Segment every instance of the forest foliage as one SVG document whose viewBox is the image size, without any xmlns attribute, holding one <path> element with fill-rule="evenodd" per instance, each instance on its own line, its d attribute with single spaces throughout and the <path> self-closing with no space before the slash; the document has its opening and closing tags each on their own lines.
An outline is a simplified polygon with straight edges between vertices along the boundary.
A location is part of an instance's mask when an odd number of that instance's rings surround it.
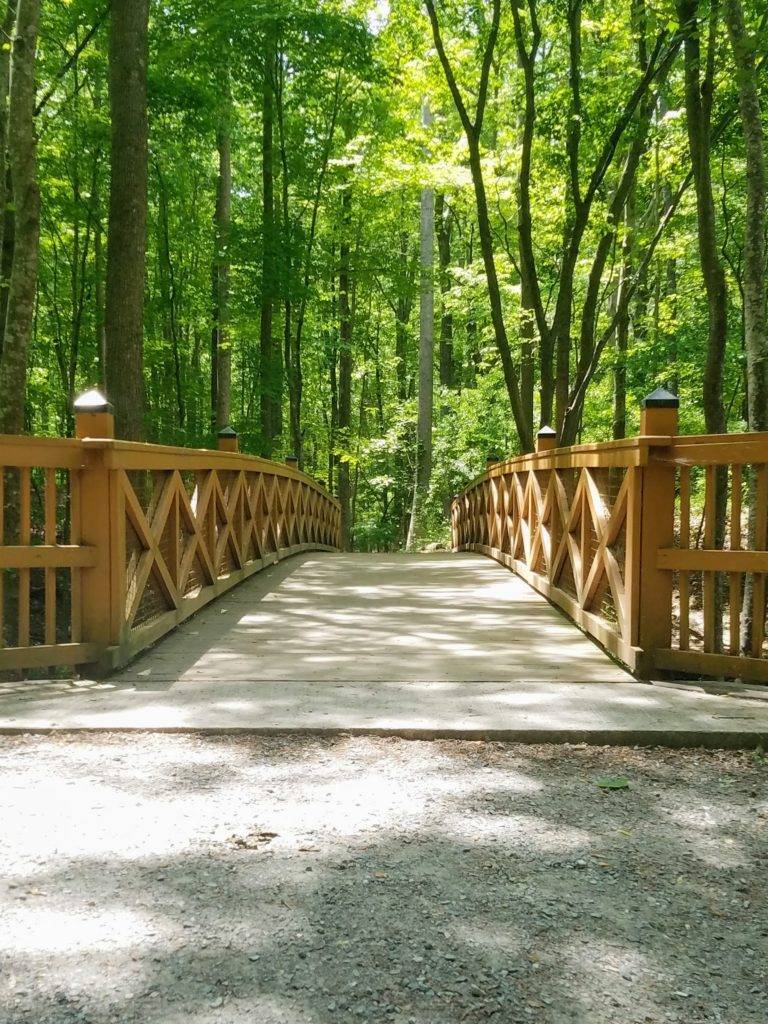
<svg viewBox="0 0 768 1024">
<path fill-rule="evenodd" d="M 639 399 L 661 384 L 680 395 L 683 432 L 765 429 L 765 191 L 763 110 L 766 14 L 755 0 L 230 0 L 4 0 L 0 68 L 0 148 L 5 154 L 0 305 L 0 429 L 42 435 L 71 434 L 73 395 L 97 383 L 106 386 L 123 436 L 190 446 L 214 446 L 217 429 L 231 423 L 245 451 L 280 459 L 290 454 L 341 498 L 349 540 L 359 549 L 401 547 L 408 533 L 420 447 L 417 434 L 420 398 L 432 445 L 420 537 L 442 539 L 450 497 L 484 466 L 486 457 L 529 451 L 539 426 L 552 425 L 565 443 L 605 440 L 637 431 Z M 429 375 L 423 373 L 425 307 L 435 336 Z M 434 408 L 426 413 L 424 389 L 434 373 Z M 425 253 L 424 208 L 435 212 Z"/>
</svg>

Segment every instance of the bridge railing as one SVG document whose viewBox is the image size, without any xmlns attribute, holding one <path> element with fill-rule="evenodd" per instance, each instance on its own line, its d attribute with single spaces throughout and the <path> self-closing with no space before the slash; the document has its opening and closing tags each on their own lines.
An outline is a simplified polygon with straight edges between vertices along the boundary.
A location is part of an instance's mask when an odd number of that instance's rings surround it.
<svg viewBox="0 0 768 1024">
<path fill-rule="evenodd" d="M 659 670 L 768 682 L 768 646 L 766 642 L 766 575 L 768 571 L 768 434 L 677 436 L 678 400 L 660 390 L 644 400 L 640 437 L 557 449 L 554 432 L 545 428 L 537 438 L 537 452 L 508 461 L 494 462 L 452 502 L 453 549 L 479 551 L 510 567 L 634 672 L 647 678 Z"/>
<path fill-rule="evenodd" d="M 284 464 L 239 453 L 234 431 L 221 431 L 218 452 L 114 440 L 113 416 L 103 397 L 91 394 L 76 410 L 76 438 L 68 439 L 0 436 L 0 671 L 83 664 L 101 673 L 119 666 L 220 594 L 269 564 L 304 550 L 334 550 L 339 543 L 340 513 L 338 502 L 290 460 Z"/>
</svg>

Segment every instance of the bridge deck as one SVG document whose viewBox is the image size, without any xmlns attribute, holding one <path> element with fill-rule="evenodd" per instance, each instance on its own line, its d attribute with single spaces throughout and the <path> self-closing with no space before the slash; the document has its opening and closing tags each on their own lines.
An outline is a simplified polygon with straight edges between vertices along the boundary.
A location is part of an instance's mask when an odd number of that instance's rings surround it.
<svg viewBox="0 0 768 1024">
<path fill-rule="evenodd" d="M 515 575 L 491 560 L 478 555 L 438 553 L 426 555 L 309 554 L 268 570 L 231 592 L 136 661 L 118 678 L 141 685 L 221 681 L 393 682 L 420 681 L 506 682 L 516 680 L 566 682 L 622 682 L 632 678 L 579 630 Z"/>
<path fill-rule="evenodd" d="M 653 743 L 751 747 L 768 737 L 768 709 L 759 702 L 639 684 L 521 580 L 495 562 L 478 555 L 385 556 L 305 554 L 271 567 L 223 596 L 105 684 L 23 683 L 0 687 L 0 732 L 56 729 L 373 732 L 412 736 L 515 739 L 536 742 Z"/>
</svg>

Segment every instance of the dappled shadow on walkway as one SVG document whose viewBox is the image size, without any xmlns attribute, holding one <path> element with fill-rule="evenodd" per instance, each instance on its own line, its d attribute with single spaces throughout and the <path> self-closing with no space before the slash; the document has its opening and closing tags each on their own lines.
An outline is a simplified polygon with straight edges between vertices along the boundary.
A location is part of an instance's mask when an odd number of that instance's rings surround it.
<svg viewBox="0 0 768 1024">
<path fill-rule="evenodd" d="M 630 678 L 558 611 L 505 568 L 481 556 L 443 553 L 430 555 L 306 555 L 271 575 L 258 575 L 197 616 L 116 678 L 116 682 L 161 688 L 178 681 L 225 679 L 360 681 L 538 679 L 596 681 Z"/>
<path fill-rule="evenodd" d="M 757 1024 L 768 1012 L 763 981 L 765 863 L 757 812 L 766 770 L 744 756 L 511 748 L 495 745 L 368 740 L 239 740 L 147 737 L 134 741 L 112 737 L 95 741 L 14 740 L 0 753 L 0 762 L 25 795 L 4 786 L 4 858 L 13 888 L 3 894 L 3 956 L 13 981 L 3 994 L 5 1019 L 23 1024 L 124 1021 L 316 1022 L 365 1021 L 430 1022 L 485 1021 L 598 1024 L 670 1020 Z M 631 789 L 605 793 L 593 784 L 604 773 L 629 777 Z"/>
</svg>

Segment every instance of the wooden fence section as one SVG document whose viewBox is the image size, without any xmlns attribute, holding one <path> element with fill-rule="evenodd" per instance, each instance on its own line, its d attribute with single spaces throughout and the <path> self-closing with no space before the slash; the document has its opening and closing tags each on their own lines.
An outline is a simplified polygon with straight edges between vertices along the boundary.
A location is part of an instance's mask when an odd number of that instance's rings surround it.
<svg viewBox="0 0 768 1024">
<path fill-rule="evenodd" d="M 214 598 L 263 567 L 304 550 L 335 550 L 339 542 L 340 512 L 338 503 L 317 483 L 294 467 L 238 453 L 232 432 L 225 432 L 220 451 L 195 450 L 119 441 L 108 437 L 111 415 L 91 412 L 78 416 L 78 438 L 59 440 L 0 436 L 0 635 L 0 670 L 88 663 L 103 672 L 121 665 Z M 101 436 L 87 436 L 95 426 Z"/>
<path fill-rule="evenodd" d="M 661 391 L 645 399 L 639 438 L 558 449 L 552 431 L 542 431 L 534 454 L 490 465 L 452 504 L 453 548 L 483 552 L 508 566 L 560 608 L 634 672 L 646 677 L 658 670 L 768 681 L 768 653 L 766 649 L 766 575 L 768 571 L 768 434 L 677 437 L 677 399 Z"/>
</svg>

